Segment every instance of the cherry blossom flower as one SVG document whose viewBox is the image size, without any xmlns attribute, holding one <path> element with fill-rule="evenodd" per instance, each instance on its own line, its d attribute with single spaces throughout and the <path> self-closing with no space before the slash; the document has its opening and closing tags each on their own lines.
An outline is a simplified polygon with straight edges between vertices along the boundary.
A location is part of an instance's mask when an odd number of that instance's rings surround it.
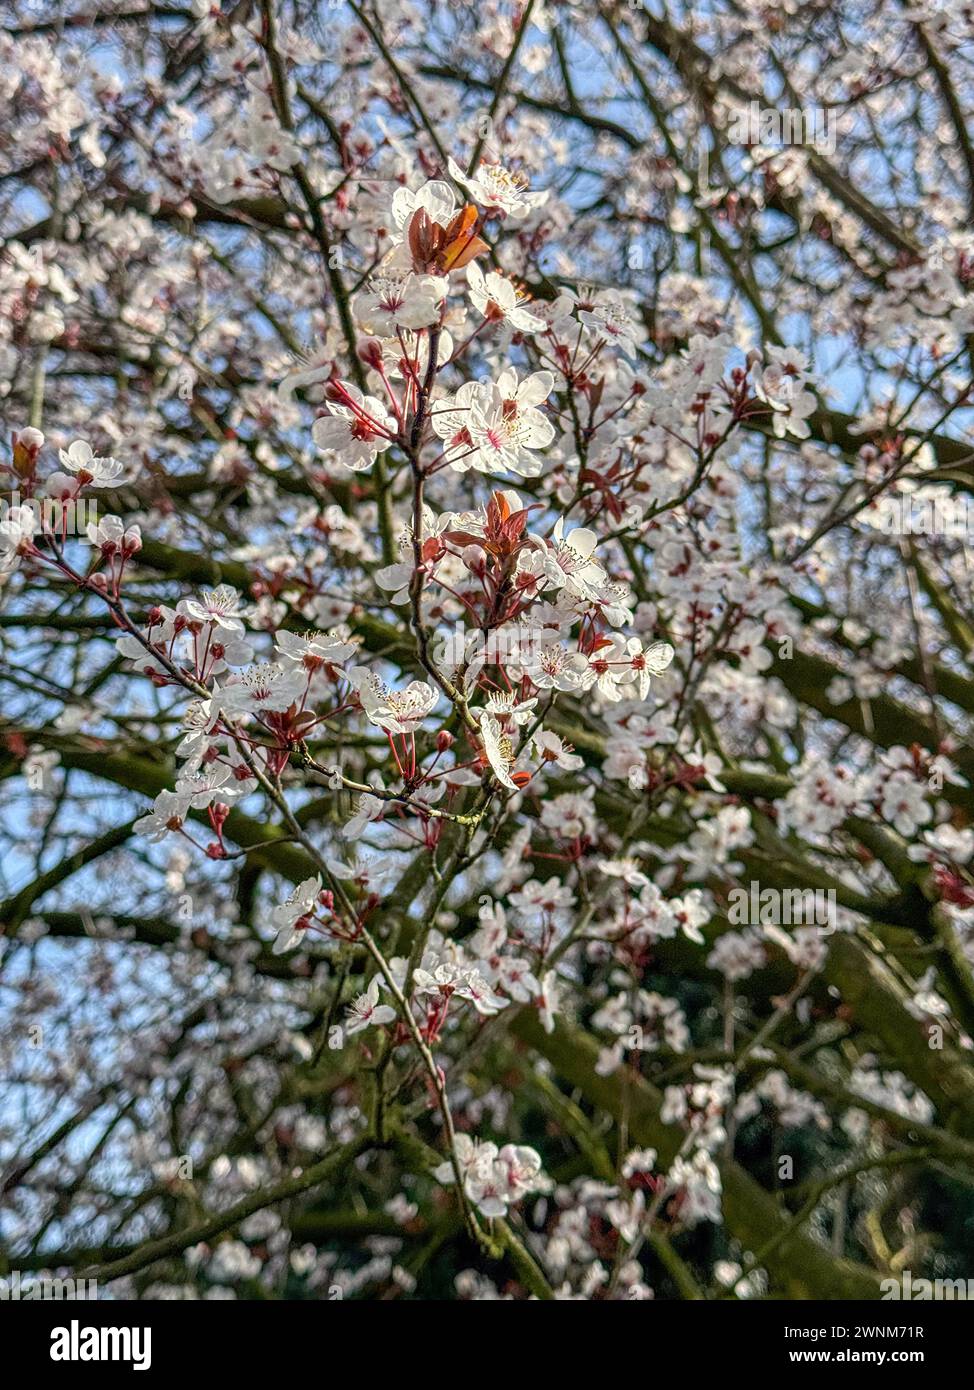
<svg viewBox="0 0 974 1390">
<path fill-rule="evenodd" d="M 339 629 L 326 633 L 310 631 L 300 634 L 283 629 L 276 634 L 277 649 L 283 660 L 301 664 L 312 671 L 323 665 L 340 665 L 358 650 L 357 643 L 347 640 L 347 632 Z"/>
<path fill-rule="evenodd" d="M 441 277 L 415 275 L 410 272 L 403 276 L 377 276 L 370 281 L 368 290 L 357 297 L 355 304 L 356 317 L 365 329 L 382 337 L 394 336 L 397 329 L 416 330 L 437 322 L 447 287 Z M 367 410 L 379 404 L 368 398 Z"/>
<path fill-rule="evenodd" d="M 545 325 L 541 319 L 524 307 L 524 297 L 512 283 L 497 272 L 484 273 L 473 261 L 466 269 L 471 303 L 489 322 L 504 323 L 517 332 L 532 333 L 542 331 Z"/>
<path fill-rule="evenodd" d="M 328 869 L 333 878 L 354 884 L 361 891 L 381 896 L 383 890 L 394 872 L 392 866 L 383 863 L 375 857 L 363 857 L 351 865 L 330 856 L 326 860 Z"/>
<path fill-rule="evenodd" d="M 510 895 L 510 901 L 529 922 L 537 922 L 547 917 L 553 922 L 564 923 L 567 914 L 574 905 L 575 896 L 571 889 L 552 876 L 544 884 L 535 879 L 530 880 L 518 891 Z"/>
<path fill-rule="evenodd" d="M 163 790 L 155 798 L 152 811 L 136 820 L 133 826 L 134 832 L 152 841 L 163 840 L 167 834 L 180 829 L 187 816 L 191 799 L 187 794 Z"/>
<path fill-rule="evenodd" d="M 393 195 L 391 208 L 393 221 L 401 231 L 406 228 L 417 210 L 423 209 L 432 221 L 446 225 L 452 218 L 456 208 L 456 197 L 449 184 L 441 180 L 433 180 L 424 184 L 419 190 L 413 191 L 406 187 L 398 187 Z"/>
<path fill-rule="evenodd" d="M 806 420 L 816 407 L 814 395 L 803 387 L 807 371 L 807 359 L 800 350 L 769 345 L 765 354 L 770 360 L 756 383 L 756 391 L 759 398 L 767 402 L 774 412 L 772 424 L 776 435 L 781 438 L 787 433 L 801 439 L 809 437 L 810 429 Z"/>
<path fill-rule="evenodd" d="M 582 688 L 588 668 L 587 660 L 580 652 L 572 652 L 561 643 L 552 643 L 533 650 L 524 664 L 524 672 L 538 689 L 562 691 L 575 691 Z"/>
<path fill-rule="evenodd" d="M 703 1149 L 697 1149 L 689 1159 L 678 1155 L 667 1174 L 667 1188 L 680 1194 L 681 1200 L 679 1209 L 681 1223 L 692 1226 L 704 1221 L 719 1223 L 721 1219 L 721 1206 L 722 1184 L 720 1173 L 712 1157 Z"/>
<path fill-rule="evenodd" d="M 225 583 L 212 591 L 204 592 L 201 600 L 189 599 L 183 601 L 182 610 L 186 615 L 200 622 L 208 622 L 229 633 L 243 633 L 244 625 L 238 615 L 240 600 L 239 592 Z"/>
<path fill-rule="evenodd" d="M 248 668 L 237 680 L 222 689 L 217 697 L 220 709 L 231 717 L 251 713 L 281 713 L 302 697 L 306 684 L 305 677 L 300 670 L 275 663 L 265 663 Z"/>
<path fill-rule="evenodd" d="M 277 932 L 272 949 L 274 954 L 283 954 L 300 944 L 303 934 L 296 924 L 310 917 L 315 909 L 322 886 L 320 874 L 306 879 L 294 887 L 283 904 L 271 910 L 270 919 Z"/>
<path fill-rule="evenodd" d="M 725 932 L 719 937 L 707 958 L 707 966 L 718 971 L 728 980 L 734 982 L 747 978 L 765 964 L 766 957 L 759 933 L 751 928 L 741 932 Z"/>
<path fill-rule="evenodd" d="M 576 771 L 584 766 L 584 759 L 571 750 L 571 746 L 562 740 L 560 736 L 548 730 L 540 729 L 533 735 L 532 742 L 536 756 L 541 760 L 542 764 L 552 764 L 565 771 Z"/>
<path fill-rule="evenodd" d="M 626 885 L 635 888 L 645 888 L 650 886 L 650 881 L 640 867 L 637 860 L 630 858 L 615 860 L 602 860 L 598 866 L 600 872 L 609 877 L 621 879 Z"/>
<path fill-rule="evenodd" d="M 121 518 L 109 514 L 96 522 L 87 523 L 86 534 L 92 545 L 100 549 L 105 556 L 120 554 L 127 558 L 141 550 L 141 529 L 137 525 L 126 528 Z"/>
<path fill-rule="evenodd" d="M 244 780 L 236 780 L 232 766 L 225 763 L 210 764 L 205 770 L 185 768 L 182 776 L 177 778 L 175 790 L 177 795 L 186 797 L 191 808 L 201 810 L 218 801 L 226 803 L 250 793 L 257 785 L 256 779 L 251 777 Z"/>
<path fill-rule="evenodd" d="M 119 479 L 123 471 L 123 464 L 111 457 L 100 457 L 95 455 L 90 445 L 86 441 L 76 440 L 65 450 L 59 450 L 59 457 L 62 465 L 75 475 L 80 483 L 99 487 L 108 486 Z"/>
<path fill-rule="evenodd" d="M 531 721 L 537 704 L 537 698 L 520 699 L 512 692 L 491 692 L 483 708 L 486 712 L 492 714 L 505 726 L 523 726 Z"/>
<path fill-rule="evenodd" d="M 678 926 L 689 939 L 699 945 L 704 941 L 700 928 L 710 920 L 711 914 L 701 889 L 692 889 L 680 898 L 671 899 L 669 905 Z"/>
<path fill-rule="evenodd" d="M 592 557 L 598 541 L 596 534 L 590 528 L 576 527 L 564 534 L 564 519 L 559 517 L 552 534 L 552 543 L 543 555 L 543 573 L 548 584 L 556 588 L 565 587 L 578 598 L 587 599 L 594 597 L 605 579 L 605 571 Z"/>
<path fill-rule="evenodd" d="M 429 683 L 414 680 L 401 692 L 392 691 L 371 671 L 363 667 L 353 667 L 349 673 L 349 680 L 358 694 L 367 719 L 392 734 L 413 734 L 437 703 L 438 693 Z"/>
<path fill-rule="evenodd" d="M 886 781 L 882 789 L 881 812 L 883 818 L 891 823 L 903 837 L 912 837 L 920 825 L 932 819 L 932 811 L 925 798 L 925 788 L 907 772 L 894 772 Z"/>
<path fill-rule="evenodd" d="M 517 760 L 513 739 L 510 735 L 503 732 L 501 725 L 493 715 L 481 712 L 480 727 L 484 753 L 494 775 L 502 785 L 514 791 L 518 790 L 518 784 L 511 773 Z"/>
<path fill-rule="evenodd" d="M 541 986 L 525 961 L 517 957 L 505 956 L 498 960 L 495 968 L 496 978 L 495 983 L 517 1002 L 527 1003 L 541 994 Z"/>
<path fill-rule="evenodd" d="M 342 828 L 341 834 L 343 838 L 352 840 L 360 838 L 370 824 L 374 821 L 382 817 L 388 804 L 380 797 L 369 793 L 363 793 L 357 800 L 354 813 Z"/>
<path fill-rule="evenodd" d="M 0 521 L 0 572 L 9 572 L 16 568 L 23 554 L 27 552 L 32 544 L 37 528 L 37 519 L 34 510 L 26 505 L 8 508 Z"/>
<path fill-rule="evenodd" d="M 379 1026 L 396 1021 L 396 1011 L 392 1006 L 379 1003 L 379 977 L 373 977 L 368 989 L 351 1003 L 346 1011 L 345 1033 L 350 1036 L 371 1026 Z"/>
<path fill-rule="evenodd" d="M 619 297 L 608 294 L 599 294 L 589 308 L 579 307 L 578 318 L 594 334 L 616 344 L 628 356 L 635 357 L 636 351 L 634 339 L 637 330 L 633 317 Z"/>
<path fill-rule="evenodd" d="M 313 441 L 321 451 L 336 455 L 336 461 L 355 472 L 371 468 L 378 453 L 387 449 L 395 437 L 396 422 L 382 403 L 374 397 L 368 396 L 349 383 L 338 383 L 339 397 L 329 401 L 329 414 L 317 417 L 312 430 Z"/>
<path fill-rule="evenodd" d="M 510 1206 L 531 1192 L 547 1189 L 548 1181 L 543 1175 L 540 1156 L 530 1147 L 518 1145 L 506 1145 L 499 1150 L 493 1142 L 479 1141 L 462 1132 L 456 1136 L 454 1149 L 467 1196 L 486 1217 L 502 1218 Z M 434 1170 L 433 1176 L 442 1184 L 451 1184 L 454 1180 L 453 1164 L 447 1160 Z"/>
<path fill-rule="evenodd" d="M 554 832 L 566 838 L 576 838 L 593 834 L 595 827 L 595 817 L 593 808 L 594 788 L 590 786 L 582 793 L 569 792 L 550 798 L 542 808 L 541 816 L 542 824 Z"/>
<path fill-rule="evenodd" d="M 471 1002 L 478 1013 L 484 1016 L 491 1016 L 507 1005 L 508 1001 L 496 993 L 477 969 L 442 962 L 433 965 L 433 969 L 419 968 L 414 975 L 416 994 L 438 994 L 447 999 L 454 997 Z"/>
<path fill-rule="evenodd" d="M 546 447 L 554 438 L 554 427 L 537 408 L 549 396 L 553 386 L 553 375 L 547 371 L 533 373 L 519 383 L 515 369 L 509 368 L 493 384 L 466 383 L 457 391 L 452 404 L 437 412 L 432 425 L 440 437 L 450 442 L 445 454 L 452 467 L 461 472 L 472 467 L 487 473 L 514 472 L 527 477 L 537 476 L 543 466 L 534 451 Z"/>
<path fill-rule="evenodd" d="M 481 162 L 473 176 L 467 175 L 451 157 L 448 162 L 450 177 L 465 187 L 473 198 L 485 208 L 498 211 L 515 220 L 523 220 L 530 212 L 544 204 L 548 196 L 547 191 L 531 192 L 527 190 L 527 181 L 524 177 L 505 168 L 498 163 Z"/>
</svg>

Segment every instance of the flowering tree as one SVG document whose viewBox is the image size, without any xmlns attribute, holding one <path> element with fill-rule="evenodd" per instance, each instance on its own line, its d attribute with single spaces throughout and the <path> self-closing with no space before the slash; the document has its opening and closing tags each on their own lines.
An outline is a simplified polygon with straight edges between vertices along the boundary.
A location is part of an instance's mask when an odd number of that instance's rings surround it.
<svg viewBox="0 0 974 1390">
<path fill-rule="evenodd" d="M 114 1293 L 148 1297 L 877 1298 L 888 1276 L 960 1272 L 974 1141 L 973 619 L 969 551 L 974 172 L 970 6 L 817 0 L 805 4 L 311 0 L 14 2 L 0 44 L 0 386 L 5 424 L 0 566 L 3 1073 L 1 1258 L 9 1269 L 95 1275 Z"/>
</svg>

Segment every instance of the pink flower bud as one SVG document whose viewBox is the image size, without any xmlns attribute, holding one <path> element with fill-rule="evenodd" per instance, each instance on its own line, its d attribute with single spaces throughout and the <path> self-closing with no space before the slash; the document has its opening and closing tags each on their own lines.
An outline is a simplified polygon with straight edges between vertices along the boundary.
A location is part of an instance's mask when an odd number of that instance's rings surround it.
<svg viewBox="0 0 974 1390">
<path fill-rule="evenodd" d="M 44 436 L 40 431 L 32 427 L 28 427 L 22 431 L 13 435 L 13 466 L 18 475 L 25 479 L 32 476 L 35 470 L 37 458 L 44 441 Z"/>
</svg>

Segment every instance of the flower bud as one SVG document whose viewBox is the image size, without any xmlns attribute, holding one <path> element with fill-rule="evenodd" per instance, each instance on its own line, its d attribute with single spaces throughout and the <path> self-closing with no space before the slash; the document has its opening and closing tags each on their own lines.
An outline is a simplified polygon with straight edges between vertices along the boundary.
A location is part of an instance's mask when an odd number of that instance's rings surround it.
<svg viewBox="0 0 974 1390">
<path fill-rule="evenodd" d="M 25 479 L 33 476 L 39 452 L 44 443 L 44 435 L 34 427 L 29 427 L 13 435 L 13 468 L 20 477 Z"/>
<path fill-rule="evenodd" d="M 486 562 L 484 553 L 480 547 L 475 545 L 469 545 L 464 548 L 461 557 L 464 565 L 474 574 L 483 574 L 486 569 Z"/>
<path fill-rule="evenodd" d="M 380 343 L 374 339 L 368 339 L 359 349 L 358 356 L 364 364 L 375 370 L 381 369 L 383 364 L 383 355 Z"/>
</svg>

